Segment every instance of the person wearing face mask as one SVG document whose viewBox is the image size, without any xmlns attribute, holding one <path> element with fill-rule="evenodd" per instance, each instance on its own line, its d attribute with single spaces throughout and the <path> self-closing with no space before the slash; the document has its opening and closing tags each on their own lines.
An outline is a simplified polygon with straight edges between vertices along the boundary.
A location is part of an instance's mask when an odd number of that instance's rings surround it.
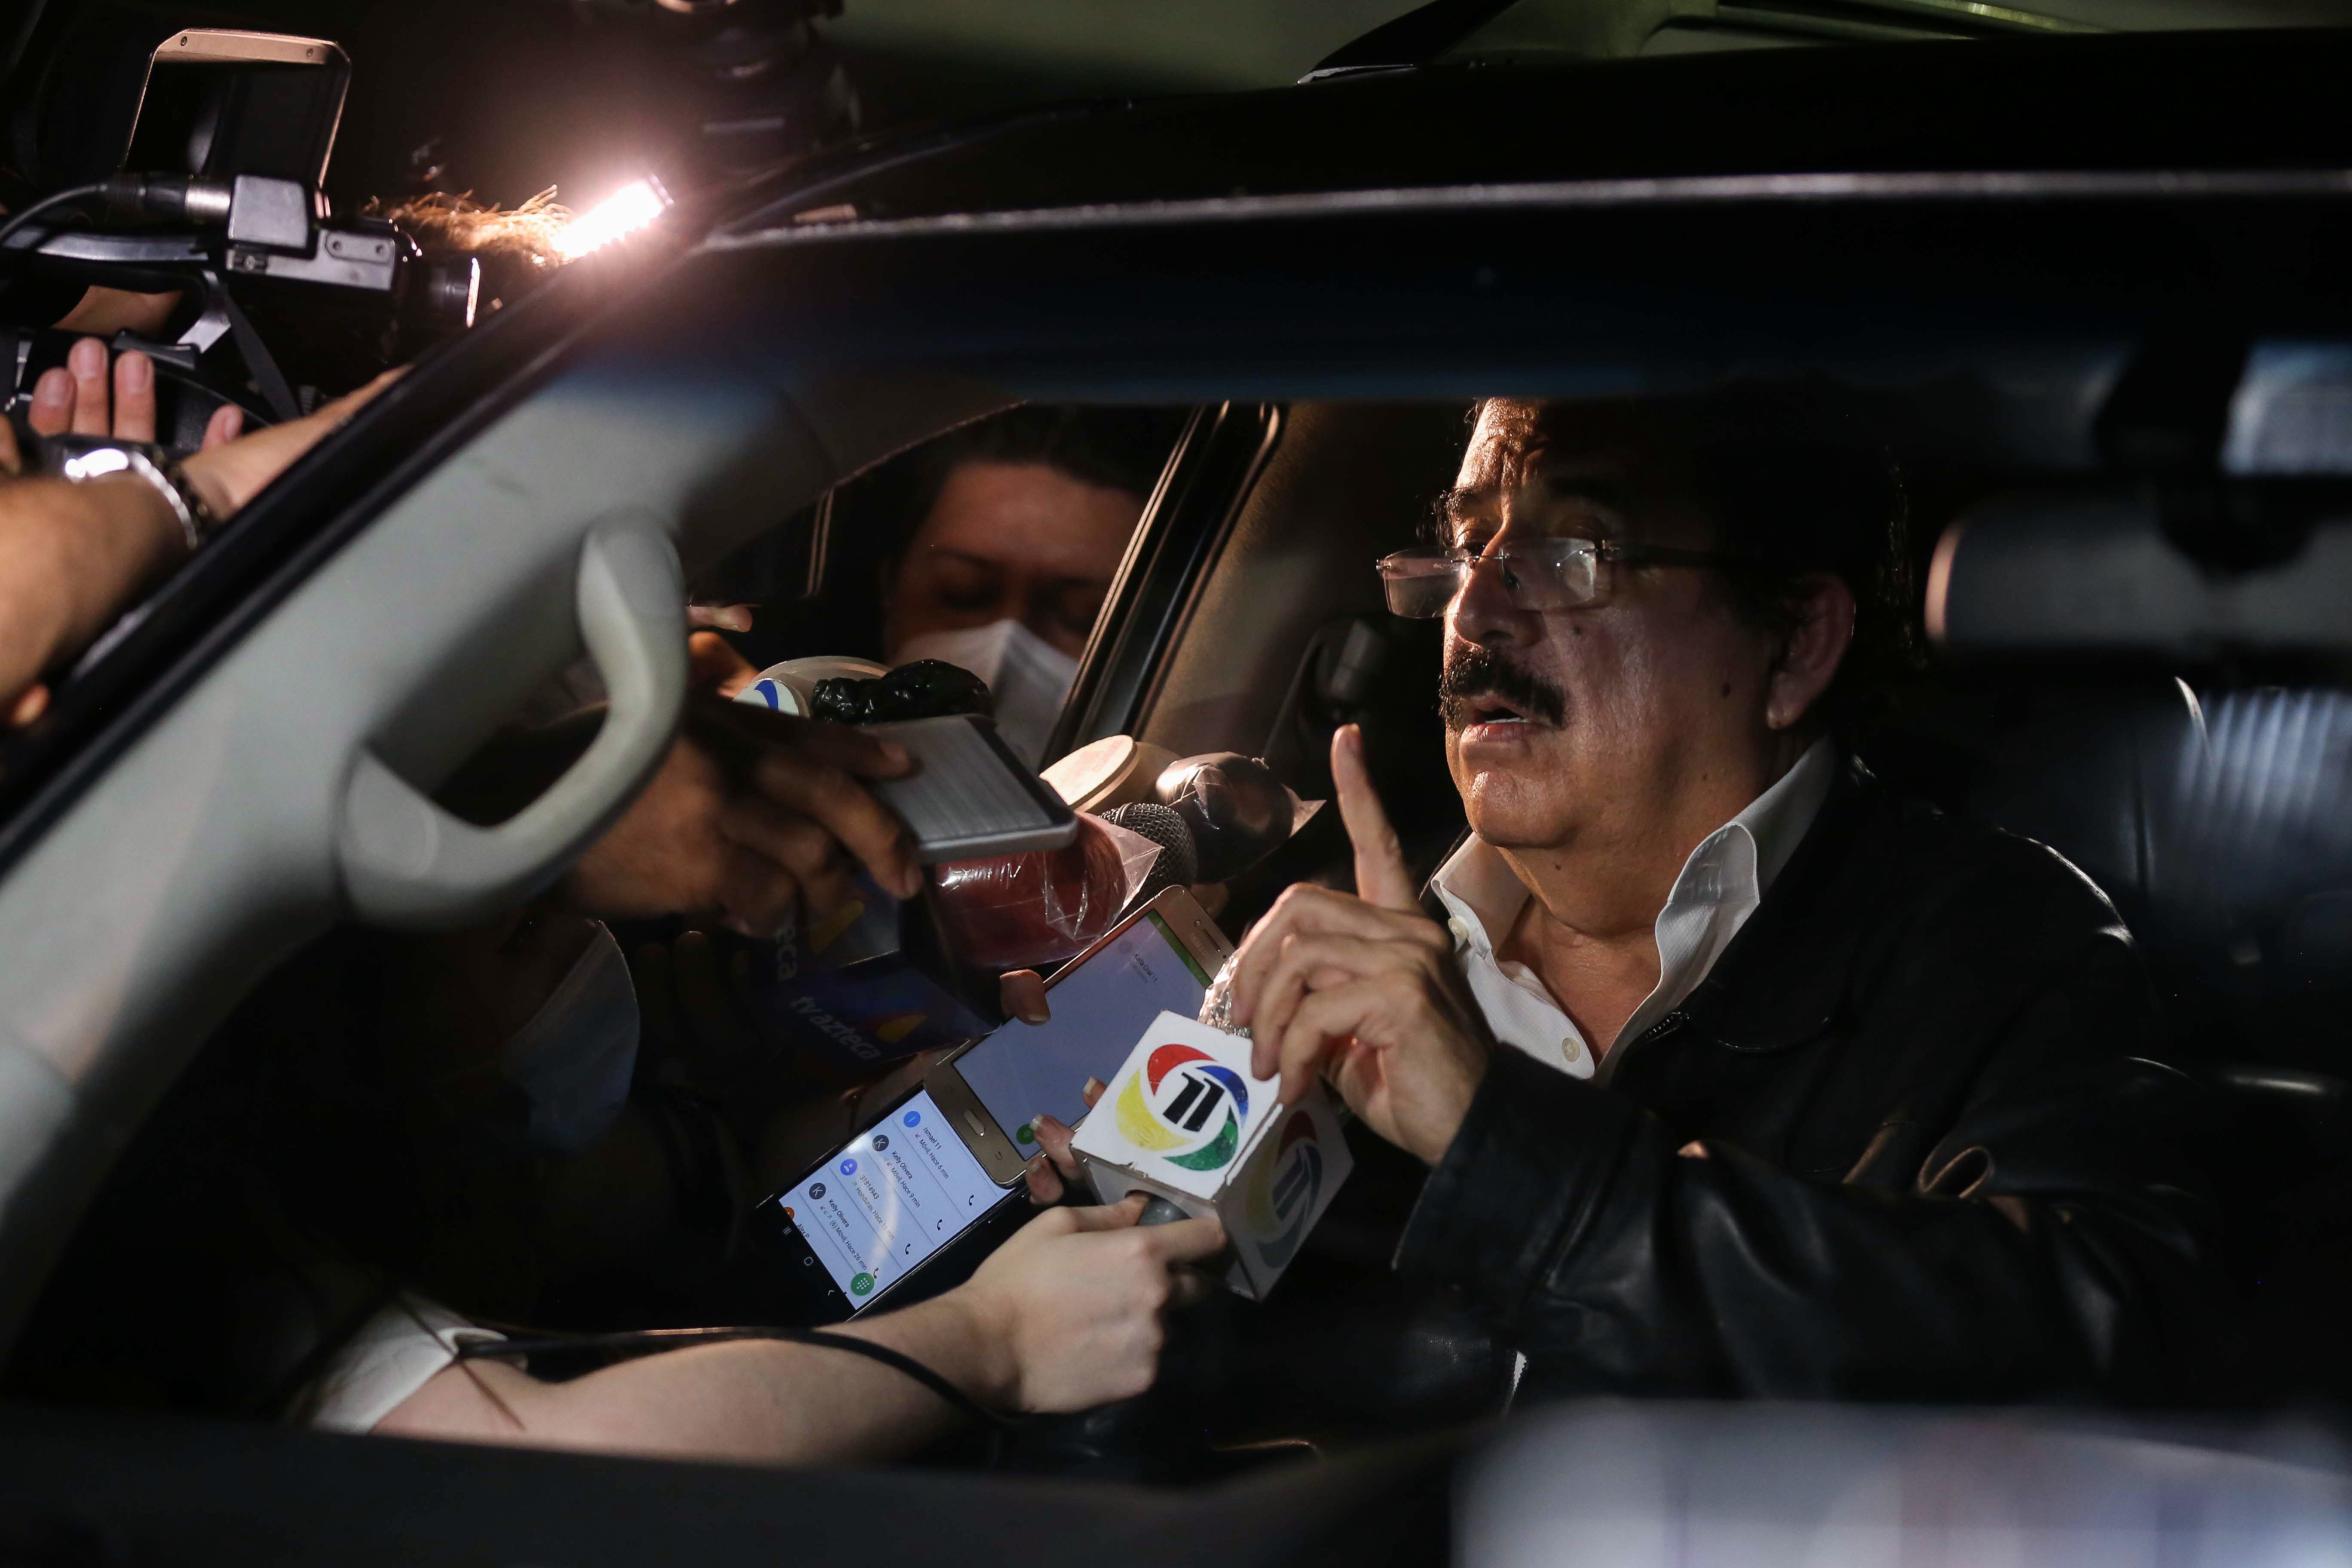
<svg viewBox="0 0 2352 1568">
<path fill-rule="evenodd" d="M 494 1058 L 497 1072 L 528 1104 L 523 1133 L 530 1146 L 559 1154 L 577 1154 L 594 1145 L 618 1119 L 627 1102 L 638 1057 L 640 1029 L 635 994 L 627 963 L 608 926 L 592 921 L 577 957 L 536 1012 L 500 1046 Z"/>
<path fill-rule="evenodd" d="M 1038 764 L 1093 626 L 1171 443 L 1166 417 L 1157 413 L 1024 406 L 978 423 L 937 442 L 924 456 L 910 510 L 919 521 L 902 552 L 883 564 L 884 651 L 892 665 L 935 658 L 971 670 L 992 688 L 998 727 L 1017 756 Z"/>
</svg>

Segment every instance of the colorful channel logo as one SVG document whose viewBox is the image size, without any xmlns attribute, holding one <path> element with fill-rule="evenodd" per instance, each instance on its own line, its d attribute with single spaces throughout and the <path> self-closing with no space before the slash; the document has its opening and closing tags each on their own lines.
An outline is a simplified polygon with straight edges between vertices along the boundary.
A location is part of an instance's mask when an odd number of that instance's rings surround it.
<svg viewBox="0 0 2352 1568">
<path fill-rule="evenodd" d="M 1158 1153 L 1178 1167 L 1202 1172 L 1218 1170 L 1232 1161 L 1238 1148 L 1241 1125 L 1248 1114 L 1247 1090 L 1241 1077 L 1195 1047 L 1173 1043 L 1152 1050 L 1141 1073 L 1128 1078 L 1116 1103 L 1116 1122 L 1122 1135 L 1136 1147 Z"/>
<path fill-rule="evenodd" d="M 1303 1111 L 1294 1111 L 1279 1136 L 1272 1157 L 1256 1160 L 1244 1198 L 1246 1222 L 1257 1247 L 1269 1268 L 1284 1268 L 1305 1234 L 1308 1218 L 1314 1213 L 1324 1177 L 1325 1162 L 1314 1120 Z"/>
</svg>

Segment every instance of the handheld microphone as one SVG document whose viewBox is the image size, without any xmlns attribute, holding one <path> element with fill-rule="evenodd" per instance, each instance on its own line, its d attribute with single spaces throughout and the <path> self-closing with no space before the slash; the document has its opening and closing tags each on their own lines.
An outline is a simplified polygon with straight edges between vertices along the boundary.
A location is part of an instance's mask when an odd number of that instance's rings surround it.
<svg viewBox="0 0 2352 1568">
<path fill-rule="evenodd" d="M 1160 773 L 1154 792 L 1159 802 L 1181 816 L 1190 830 L 1196 848 L 1198 879 L 1214 882 L 1227 881 L 1262 860 L 1287 839 L 1295 824 L 1294 797 L 1261 760 L 1224 752 L 1181 758 Z"/>
<path fill-rule="evenodd" d="M 1178 811 L 1151 803 L 1132 803 L 1102 814 L 1104 821 L 1135 833 L 1160 847 L 1160 854 L 1151 864 L 1142 886 L 1132 901 L 1139 905 L 1171 886 L 1190 886 L 1201 879 L 1199 851 L 1192 830 Z"/>
</svg>

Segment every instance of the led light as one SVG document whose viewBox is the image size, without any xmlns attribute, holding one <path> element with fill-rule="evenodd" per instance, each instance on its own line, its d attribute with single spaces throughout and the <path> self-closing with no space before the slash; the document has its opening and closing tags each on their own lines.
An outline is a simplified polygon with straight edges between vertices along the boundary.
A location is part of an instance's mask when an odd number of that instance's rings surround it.
<svg viewBox="0 0 2352 1568">
<path fill-rule="evenodd" d="M 567 226 L 555 243 L 563 260 L 571 261 L 652 225 L 670 203 L 655 181 L 648 179 L 633 182 Z"/>
</svg>

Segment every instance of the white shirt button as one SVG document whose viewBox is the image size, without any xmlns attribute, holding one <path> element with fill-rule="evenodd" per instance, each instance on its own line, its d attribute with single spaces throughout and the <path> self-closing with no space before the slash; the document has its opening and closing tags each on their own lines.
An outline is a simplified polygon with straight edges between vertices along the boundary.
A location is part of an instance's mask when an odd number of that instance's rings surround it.
<svg viewBox="0 0 2352 1568">
<path fill-rule="evenodd" d="M 1570 1065 L 1577 1064 L 1582 1058 L 1583 1048 L 1580 1041 L 1571 1036 L 1561 1039 L 1560 1044 L 1560 1051 L 1564 1060 Z"/>
</svg>

